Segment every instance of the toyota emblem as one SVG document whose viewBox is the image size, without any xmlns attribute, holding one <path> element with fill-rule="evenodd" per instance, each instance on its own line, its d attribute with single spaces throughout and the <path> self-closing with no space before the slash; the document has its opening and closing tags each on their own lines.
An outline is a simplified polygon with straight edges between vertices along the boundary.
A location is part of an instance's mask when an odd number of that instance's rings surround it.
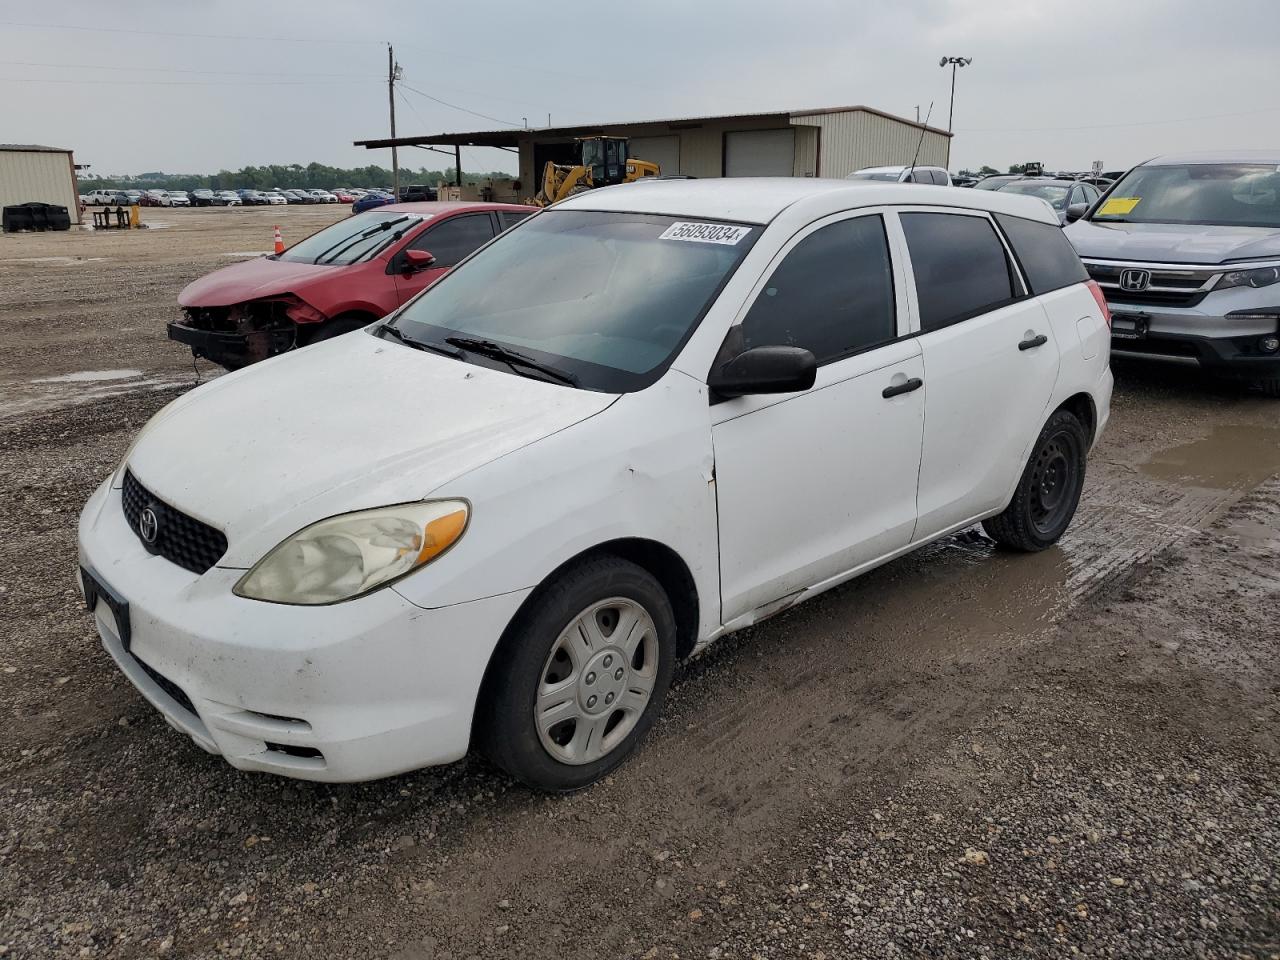
<svg viewBox="0 0 1280 960">
<path fill-rule="evenodd" d="M 139 537 L 149 546 L 153 546 L 157 541 L 159 530 L 159 518 L 153 507 L 149 506 L 143 509 L 139 516 Z"/>
<path fill-rule="evenodd" d="M 1127 292 L 1142 292 L 1148 288 L 1151 277 L 1150 271 L 1138 269 L 1126 269 L 1120 273 L 1119 284 L 1121 289 Z"/>
</svg>

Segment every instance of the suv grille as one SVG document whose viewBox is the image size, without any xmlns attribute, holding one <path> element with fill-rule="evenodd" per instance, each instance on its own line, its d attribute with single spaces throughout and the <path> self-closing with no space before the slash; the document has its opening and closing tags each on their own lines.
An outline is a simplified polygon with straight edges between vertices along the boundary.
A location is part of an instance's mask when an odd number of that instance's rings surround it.
<svg viewBox="0 0 1280 960">
<path fill-rule="evenodd" d="M 183 513 L 158 499 L 137 481 L 130 471 L 126 470 L 123 484 L 122 499 L 125 516 L 130 527 L 149 550 L 194 573 L 203 574 L 213 567 L 226 551 L 228 546 L 227 539 L 222 532 Z M 147 544 L 141 533 L 140 516 L 147 506 L 151 507 L 158 519 L 158 530 L 154 544 Z"/>
<path fill-rule="evenodd" d="M 1160 306 L 1193 307 L 1201 302 L 1222 271 L 1218 268 L 1204 268 L 1190 267 L 1186 269 L 1149 266 L 1141 263 L 1123 264 L 1084 262 L 1090 276 L 1103 290 L 1107 300 L 1112 303 Z M 1149 285 L 1143 291 L 1126 291 L 1120 287 L 1120 275 L 1127 270 L 1141 270 L 1150 273 Z"/>
</svg>

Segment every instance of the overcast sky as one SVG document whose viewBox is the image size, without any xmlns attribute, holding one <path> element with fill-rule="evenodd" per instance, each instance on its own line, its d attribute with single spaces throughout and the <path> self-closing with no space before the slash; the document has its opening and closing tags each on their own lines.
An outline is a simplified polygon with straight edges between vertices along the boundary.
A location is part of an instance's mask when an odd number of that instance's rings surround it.
<svg viewBox="0 0 1280 960">
<path fill-rule="evenodd" d="M 563 5 L 489 0 L 477 5 L 335 0 L 61 0 L 56 4 L 0 0 L 0 141 L 69 146 L 95 173 L 206 172 L 252 164 L 321 162 L 341 166 L 389 162 L 389 152 L 354 148 L 351 141 L 387 135 L 386 41 L 394 42 L 406 85 L 397 106 L 399 134 L 489 129 L 512 125 L 640 119 L 862 104 L 911 118 L 934 102 L 931 124 L 946 128 L 950 71 L 937 65 L 944 54 L 974 58 L 958 75 L 951 169 L 1039 160 L 1051 168 L 1081 169 L 1101 159 L 1109 170 L 1176 149 L 1280 147 L 1279 0 L 1074 0 L 1065 4 L 1003 0 L 651 0 L 644 4 Z M 514 157 L 500 151 L 466 150 L 463 168 L 514 169 Z M 402 152 L 402 164 L 444 167 L 447 157 L 411 148 Z M 425 94 L 489 118 L 433 102 Z"/>
</svg>

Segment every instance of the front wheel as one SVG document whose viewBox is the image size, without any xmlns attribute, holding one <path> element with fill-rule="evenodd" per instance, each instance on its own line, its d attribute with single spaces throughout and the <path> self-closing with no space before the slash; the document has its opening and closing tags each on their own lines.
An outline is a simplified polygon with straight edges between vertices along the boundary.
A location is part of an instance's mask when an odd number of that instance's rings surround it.
<svg viewBox="0 0 1280 960">
<path fill-rule="evenodd" d="M 1073 519 L 1083 486 L 1088 439 L 1083 426 L 1072 413 L 1059 409 L 1047 422 L 1037 439 L 1009 506 L 1001 513 L 982 522 L 988 536 L 1004 546 L 1027 552 L 1042 551 L 1058 541 Z"/>
<path fill-rule="evenodd" d="M 581 563 L 562 574 L 523 611 L 495 652 L 477 721 L 482 748 L 494 763 L 533 788 L 556 792 L 573 791 L 600 780 L 624 761 L 648 731 L 662 708 L 674 668 L 676 628 L 670 600 L 655 578 L 639 566 L 617 557 L 603 557 Z"/>
<path fill-rule="evenodd" d="M 366 316 L 354 315 L 341 315 L 322 323 L 299 335 L 297 339 L 300 346 L 306 346 L 349 333 L 367 326 L 373 321 Z"/>
</svg>

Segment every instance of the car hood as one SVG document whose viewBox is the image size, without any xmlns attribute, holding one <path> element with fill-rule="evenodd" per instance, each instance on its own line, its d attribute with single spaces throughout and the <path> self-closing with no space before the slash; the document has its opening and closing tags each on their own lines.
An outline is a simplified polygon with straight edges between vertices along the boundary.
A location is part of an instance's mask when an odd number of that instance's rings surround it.
<svg viewBox="0 0 1280 960">
<path fill-rule="evenodd" d="M 1065 233 L 1081 257 L 1089 258 L 1171 263 L 1212 264 L 1280 256 L 1280 231 L 1272 228 L 1198 225 L 1137 223 L 1104 223 L 1081 220 L 1067 227 Z"/>
<path fill-rule="evenodd" d="M 267 257 L 258 257 L 221 268 L 187 285 L 178 296 L 179 305 L 186 307 L 203 307 L 228 306 L 263 297 L 299 291 L 312 281 L 332 277 L 334 271 L 342 267 L 278 260 Z"/>
<path fill-rule="evenodd" d="M 246 368 L 191 391 L 160 412 L 142 431 L 126 462 L 138 481 L 160 500 L 225 532 L 230 547 L 219 566 L 248 568 L 284 538 L 311 523 L 340 513 L 422 499 L 446 482 L 606 409 L 617 397 L 534 380 L 421 351 L 357 331 Z"/>
</svg>

